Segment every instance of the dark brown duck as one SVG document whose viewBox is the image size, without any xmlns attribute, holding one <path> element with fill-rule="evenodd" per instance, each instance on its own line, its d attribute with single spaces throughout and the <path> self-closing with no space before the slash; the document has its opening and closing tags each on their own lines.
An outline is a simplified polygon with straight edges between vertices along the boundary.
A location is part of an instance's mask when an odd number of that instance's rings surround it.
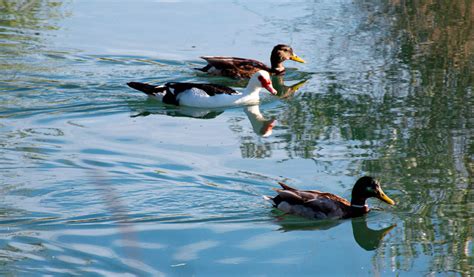
<svg viewBox="0 0 474 277">
<path fill-rule="evenodd" d="M 251 77 L 256 72 L 260 70 L 264 70 L 276 75 L 284 74 L 285 70 L 283 63 L 287 60 L 293 60 L 301 63 L 305 63 L 305 61 L 296 55 L 291 47 L 283 44 L 279 44 L 274 47 L 270 56 L 271 66 L 270 68 L 265 64 L 256 60 L 243 58 L 222 56 L 205 56 L 201 57 L 209 63 L 205 67 L 196 69 L 210 74 L 242 79 Z"/>
<path fill-rule="evenodd" d="M 279 183 L 282 189 L 276 189 L 278 195 L 274 197 L 263 196 L 265 199 L 270 201 L 275 207 L 284 212 L 301 216 L 308 218 L 319 219 L 331 218 L 333 219 L 350 218 L 360 216 L 371 211 L 365 201 L 369 198 L 374 197 L 391 205 L 395 205 L 395 202 L 391 199 L 383 192 L 379 183 L 373 177 L 365 176 L 359 179 L 355 184 L 352 191 L 352 197 L 351 202 L 343 198 L 333 194 L 314 190 L 299 190 L 291 187 L 283 183 Z"/>
</svg>

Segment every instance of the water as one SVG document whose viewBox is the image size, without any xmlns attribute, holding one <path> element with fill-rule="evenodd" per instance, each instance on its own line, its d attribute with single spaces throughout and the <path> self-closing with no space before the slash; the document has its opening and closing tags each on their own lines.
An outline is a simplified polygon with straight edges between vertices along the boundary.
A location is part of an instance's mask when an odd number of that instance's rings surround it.
<svg viewBox="0 0 474 277">
<path fill-rule="evenodd" d="M 0 1 L 0 226 L 0 275 L 54 274 L 210 276 L 255 275 L 355 275 L 412 276 L 427 275 L 472 276 L 473 268 L 474 99 L 473 92 L 473 2 L 452 0 L 448 3 L 381 1 L 279 1 L 275 3 L 248 1 L 28 1 Z M 289 88 L 281 99 L 266 95 L 259 106 L 209 111 L 163 106 L 128 88 L 125 82 L 210 81 L 242 87 L 232 80 L 198 75 L 190 68 L 203 65 L 199 55 L 232 55 L 256 58 L 267 62 L 271 48 L 278 43 L 289 43 L 308 64 L 285 63 L 289 68 L 283 84 L 288 87 L 301 81 L 306 81 L 294 94 Z M 348 197 L 354 180 L 365 173 L 381 179 L 385 192 L 398 203 L 393 208 L 374 200 L 370 204 L 378 208 L 365 217 L 351 220 L 313 222 L 277 213 L 260 196 L 272 193 L 277 181 L 285 181 L 297 187 L 327 191 Z M 265 137 L 255 119 L 260 113 L 266 121 L 277 120 L 270 136 Z"/>
</svg>

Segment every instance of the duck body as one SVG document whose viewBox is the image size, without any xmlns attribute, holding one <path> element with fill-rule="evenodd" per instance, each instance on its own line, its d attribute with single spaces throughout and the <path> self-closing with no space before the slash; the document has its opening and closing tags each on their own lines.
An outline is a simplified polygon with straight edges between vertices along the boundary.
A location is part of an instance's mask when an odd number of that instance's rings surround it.
<svg viewBox="0 0 474 277">
<path fill-rule="evenodd" d="M 285 70 L 283 62 L 290 59 L 299 62 L 304 63 L 305 61 L 294 54 L 293 50 L 289 45 L 279 44 L 273 48 L 270 59 L 271 61 L 271 67 L 259 61 L 251 59 L 223 56 L 206 56 L 200 57 L 208 63 L 205 67 L 196 69 L 210 74 L 240 79 L 245 79 L 249 78 L 259 70 L 264 70 L 269 72 L 274 75 L 279 75 L 284 74 Z"/>
<path fill-rule="evenodd" d="M 364 176 L 359 179 L 354 186 L 352 193 L 352 198 L 351 202 L 343 198 L 333 194 L 314 190 L 299 190 L 291 187 L 283 183 L 279 183 L 282 189 L 276 189 L 278 195 L 274 197 L 265 196 L 265 199 L 270 201 L 277 208 L 285 213 L 297 215 L 308 218 L 317 219 L 341 219 L 361 216 L 371 211 L 366 203 L 366 198 L 375 197 L 391 205 L 396 203 L 385 195 L 381 189 L 379 183 L 375 181 L 372 177 Z"/>
<path fill-rule="evenodd" d="M 228 87 L 216 84 L 189 83 L 173 82 L 166 83 L 160 86 L 155 86 L 145 83 L 131 82 L 126 85 L 143 92 L 153 98 L 166 104 L 203 108 L 215 108 L 233 106 L 258 104 L 259 100 L 259 92 L 263 87 L 273 94 L 278 93 L 272 86 L 269 73 L 265 71 L 257 71 L 252 77 L 244 90 L 240 92 Z"/>
<path fill-rule="evenodd" d="M 200 58 L 205 60 L 209 64 L 202 68 L 197 69 L 212 75 L 229 77 L 239 79 L 247 79 L 251 77 L 254 73 L 260 70 L 264 70 L 269 72 L 273 74 L 283 74 L 283 72 L 276 72 L 269 67 L 263 63 L 256 60 L 235 57 L 219 56 L 204 56 Z"/>
</svg>

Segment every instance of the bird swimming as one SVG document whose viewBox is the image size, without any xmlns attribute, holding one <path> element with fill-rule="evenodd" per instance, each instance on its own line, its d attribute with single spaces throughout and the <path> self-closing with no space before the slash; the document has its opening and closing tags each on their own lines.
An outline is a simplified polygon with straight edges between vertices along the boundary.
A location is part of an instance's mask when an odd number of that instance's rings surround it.
<svg viewBox="0 0 474 277">
<path fill-rule="evenodd" d="M 283 63 L 287 60 L 291 60 L 302 63 L 306 62 L 296 55 L 293 50 L 289 45 L 281 44 L 277 44 L 273 49 L 270 57 L 271 67 L 269 67 L 265 64 L 256 60 L 243 58 L 223 56 L 203 56 L 202 59 L 206 60 L 208 64 L 202 68 L 195 68 L 198 70 L 214 75 L 224 76 L 233 78 L 242 79 L 250 78 L 254 73 L 260 70 L 264 70 L 269 72 L 274 75 L 279 75 L 284 74 L 285 70 Z"/>
<path fill-rule="evenodd" d="M 229 87 L 216 84 L 202 83 L 169 82 L 159 86 L 136 82 L 130 82 L 126 84 L 130 87 L 143 92 L 153 98 L 166 104 L 203 108 L 214 108 L 234 106 L 258 104 L 260 98 L 259 93 L 263 87 L 272 94 L 276 95 L 277 91 L 273 88 L 269 72 L 262 70 L 255 72 L 249 81 L 246 88 L 239 92 Z"/>
<path fill-rule="evenodd" d="M 324 219 L 328 218 L 335 219 L 339 219 L 350 218 L 364 215 L 370 211 L 366 201 L 369 198 L 374 197 L 391 205 L 395 205 L 395 202 L 386 195 L 381 188 L 380 183 L 370 176 L 365 176 L 358 179 L 353 187 L 351 201 L 330 193 L 313 190 L 299 190 L 291 187 L 283 183 L 279 183 L 282 189 L 275 189 L 278 195 L 274 197 L 264 196 L 264 198 L 272 203 L 274 207 L 288 214 L 292 214 L 314 219 Z"/>
</svg>

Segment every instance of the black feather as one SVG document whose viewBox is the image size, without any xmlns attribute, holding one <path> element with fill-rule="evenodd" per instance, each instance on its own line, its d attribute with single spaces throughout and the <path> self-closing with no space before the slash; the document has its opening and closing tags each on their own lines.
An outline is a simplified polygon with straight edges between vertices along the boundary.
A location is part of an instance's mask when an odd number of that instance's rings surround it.
<svg viewBox="0 0 474 277">
<path fill-rule="evenodd" d="M 209 64 L 204 67 L 202 68 L 195 68 L 193 69 L 198 70 L 204 72 L 208 72 L 209 69 L 212 68 L 212 65 Z"/>
<path fill-rule="evenodd" d="M 149 95 L 154 95 L 157 93 L 161 93 L 165 91 L 165 88 L 163 87 L 159 87 L 152 85 L 144 83 L 136 82 L 130 82 L 126 84 L 130 87 L 143 92 Z"/>
<path fill-rule="evenodd" d="M 224 94 L 229 95 L 238 94 L 240 93 L 231 88 L 224 86 L 215 84 L 189 83 L 171 82 L 166 84 L 162 86 L 156 86 L 144 83 L 136 82 L 130 82 L 126 84 L 132 88 L 143 92 L 148 95 L 153 96 L 157 94 L 163 94 L 163 103 L 175 105 L 179 105 L 179 101 L 177 97 L 179 94 L 192 89 L 195 88 L 204 92 L 210 96 Z"/>
<path fill-rule="evenodd" d="M 165 84 L 165 87 L 174 89 L 174 94 L 176 95 L 190 89 L 195 88 L 203 91 L 209 95 L 209 96 L 213 96 L 219 94 L 226 94 L 230 95 L 234 94 L 238 94 L 238 92 L 231 88 L 221 85 L 214 84 L 192 83 L 184 83 L 172 82 L 174 83 L 169 83 Z"/>
</svg>

